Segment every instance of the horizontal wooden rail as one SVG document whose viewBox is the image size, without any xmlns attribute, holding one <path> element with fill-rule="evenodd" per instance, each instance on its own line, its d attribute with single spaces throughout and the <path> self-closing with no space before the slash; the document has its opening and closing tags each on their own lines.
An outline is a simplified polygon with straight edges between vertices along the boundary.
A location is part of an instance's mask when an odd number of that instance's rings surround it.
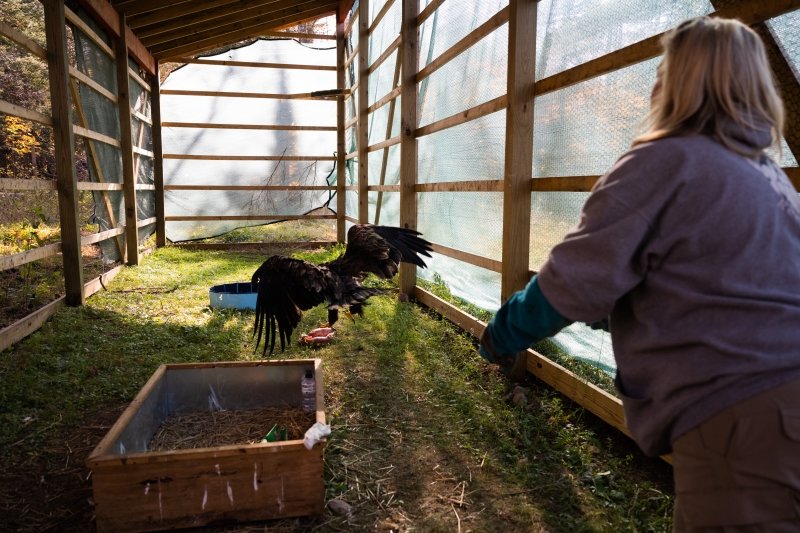
<svg viewBox="0 0 800 533">
<path fill-rule="evenodd" d="M 399 35 L 376 60 L 372 64 L 368 66 L 367 73 L 370 74 L 374 73 L 392 54 L 396 52 L 399 47 L 401 43 L 401 39 Z"/>
<path fill-rule="evenodd" d="M 129 67 L 128 72 L 130 78 L 146 92 L 151 93 L 151 86 L 149 82 L 142 78 L 138 72 Z"/>
<path fill-rule="evenodd" d="M 303 219 L 314 220 L 334 220 L 338 217 L 335 215 L 246 215 L 236 216 L 232 215 L 228 216 L 166 216 L 165 221 L 257 221 L 282 220 L 299 220 Z"/>
<path fill-rule="evenodd" d="M 57 190 L 57 184 L 55 180 L 31 179 L 0 178 L 0 191 L 28 191 Z"/>
<path fill-rule="evenodd" d="M 77 182 L 77 189 L 80 191 L 123 191 L 123 183 L 94 182 Z"/>
<path fill-rule="evenodd" d="M 151 151 L 135 146 L 133 146 L 132 149 L 133 152 L 139 155 L 145 156 L 149 158 L 154 158 L 154 153 Z"/>
<path fill-rule="evenodd" d="M 346 130 L 352 127 L 357 124 L 358 120 L 358 116 L 355 116 L 345 122 L 344 130 L 345 129 Z"/>
<path fill-rule="evenodd" d="M 393 5 L 395 0 L 386 0 L 380 11 L 376 14 L 369 26 L 366 32 L 370 35 L 374 32 L 376 27 L 377 27 Z"/>
<path fill-rule="evenodd" d="M 244 61 L 224 60 L 202 59 L 183 58 L 176 61 L 188 64 L 226 66 L 231 66 L 249 68 L 263 68 L 276 69 L 299 70 L 336 71 L 336 66 L 322 65 L 291 64 L 277 63 L 268 63 Z"/>
<path fill-rule="evenodd" d="M 288 100 L 295 99 L 303 99 L 327 101 L 335 102 L 336 97 L 324 96 L 315 96 L 313 92 L 288 94 L 240 92 L 210 91 L 180 90 L 161 90 L 159 94 L 164 95 L 195 96 L 206 97 L 252 98 L 265 99 L 284 99 Z"/>
<path fill-rule="evenodd" d="M 367 147 L 367 152 L 372 152 L 381 150 L 399 144 L 401 139 L 399 135 L 394 137 L 393 137 L 377 143 L 373 145 Z"/>
<path fill-rule="evenodd" d="M 157 187 L 153 184 L 143 183 L 138 183 L 133 187 L 138 191 L 155 191 Z"/>
<path fill-rule="evenodd" d="M 509 18 L 510 8 L 507 6 L 500 11 L 441 54 L 418 72 L 416 76 L 416 82 L 420 82 L 437 70 L 487 36 L 507 22 Z"/>
<path fill-rule="evenodd" d="M 121 146 L 121 142 L 114 138 L 88 129 L 77 125 L 73 125 L 73 131 L 75 134 L 87 139 L 101 142 L 105 144 L 119 148 Z"/>
<path fill-rule="evenodd" d="M 246 191 L 291 191 L 304 190 L 308 191 L 323 190 L 335 191 L 338 187 L 325 185 L 299 185 L 295 186 L 285 185 L 199 185 L 164 185 L 164 191 L 175 190 L 202 191 L 215 190 Z"/>
<path fill-rule="evenodd" d="M 303 32 L 273 31 L 265 31 L 260 33 L 260 35 L 276 38 L 295 39 L 304 39 L 327 40 L 336 40 L 336 35 L 330 34 L 322 34 Z"/>
<path fill-rule="evenodd" d="M 356 159 L 357 158 L 359 153 L 358 151 L 354 151 L 346 154 L 345 157 L 346 160 Z"/>
<path fill-rule="evenodd" d="M 381 107 L 392 101 L 400 95 L 402 91 L 402 87 L 398 86 L 393 89 L 388 93 L 367 108 L 367 113 L 372 113 Z"/>
<path fill-rule="evenodd" d="M 663 33 L 645 39 L 559 73 L 537 81 L 533 87 L 533 94 L 537 96 L 565 88 L 660 55 L 662 51 L 661 44 Z M 747 24 L 756 24 L 798 8 L 797 0 L 747 0 L 711 13 L 710 17 L 735 18 Z"/>
<path fill-rule="evenodd" d="M 503 192 L 504 180 L 471 180 L 467 181 L 442 182 L 424 183 L 417 183 L 414 188 L 416 192 L 426 193 L 431 192 Z"/>
<path fill-rule="evenodd" d="M 150 217 L 150 218 L 139 220 L 137 222 L 137 228 L 141 228 L 150 225 L 155 224 L 157 221 L 157 217 Z"/>
<path fill-rule="evenodd" d="M 2 113 L 45 125 L 52 126 L 52 120 L 50 116 L 22 107 L 4 100 L 0 100 L 0 113 Z"/>
<path fill-rule="evenodd" d="M 446 0 L 432 0 L 423 10 L 419 12 L 416 22 L 417 26 L 421 26 L 435 11 Z"/>
<path fill-rule="evenodd" d="M 220 161 L 236 160 L 243 161 L 334 161 L 336 156 L 289 156 L 285 155 L 275 156 L 254 156 L 232 155 L 203 155 L 181 154 L 163 154 L 163 159 L 197 160 Z"/>
<path fill-rule="evenodd" d="M 358 57 L 359 50 L 359 46 L 355 46 L 352 51 L 352 54 L 348 57 L 346 59 L 344 63 L 344 69 L 347 70 L 349 66 L 356 57 Z"/>
<path fill-rule="evenodd" d="M 125 226 L 121 226 L 123 227 L 114 228 L 101 232 L 81 237 L 81 245 L 88 245 L 97 243 L 114 237 L 123 234 L 125 230 Z"/>
<path fill-rule="evenodd" d="M 71 65 L 69 68 L 69 72 L 71 76 L 83 84 L 89 87 L 99 94 L 103 96 L 110 101 L 114 103 L 118 103 L 118 96 L 87 75 Z"/>
<path fill-rule="evenodd" d="M 170 245 L 180 248 L 203 250 L 240 250 L 264 251 L 279 248 L 298 249 L 313 249 L 335 245 L 337 241 L 300 241 L 296 242 L 253 242 L 231 243 L 209 243 L 187 242 L 177 242 Z"/>
<path fill-rule="evenodd" d="M 22 32 L 7 23 L 0 21 L 0 34 L 6 37 L 18 45 L 30 52 L 35 56 L 43 60 L 47 61 L 47 54 L 45 48 Z"/>
<path fill-rule="evenodd" d="M 345 220 L 354 224 L 360 224 L 360 221 L 357 219 L 353 217 L 345 215 Z"/>
<path fill-rule="evenodd" d="M 135 111 L 132 110 L 131 115 L 135 118 L 141 122 L 142 122 L 148 125 L 152 126 L 152 122 L 151 118 L 139 112 Z"/>
<path fill-rule="evenodd" d="M 395 193 L 400 193 L 400 184 L 397 185 L 368 185 L 367 188 L 368 191 L 375 191 Z"/>
<path fill-rule="evenodd" d="M 61 252 L 61 242 L 35 248 L 22 252 L 10 255 L 0 256 L 0 271 L 9 270 L 30 262 L 56 256 Z"/>
<path fill-rule="evenodd" d="M 282 131 L 337 131 L 337 126 L 308 126 L 286 125 L 270 125 L 246 124 L 201 123 L 181 122 L 162 122 L 162 128 L 167 127 L 210 129 L 230 129 Z"/>
<path fill-rule="evenodd" d="M 100 36 L 71 10 L 65 6 L 65 19 L 82 31 L 95 45 L 111 58 L 115 58 L 114 50 L 106 44 Z"/>
<path fill-rule="evenodd" d="M 537 192 L 590 192 L 594 185 L 601 176 L 595 175 L 593 176 L 550 177 L 538 177 L 531 180 L 531 190 Z"/>
<path fill-rule="evenodd" d="M 459 250 L 438 244 L 432 243 L 433 251 L 454 259 L 476 266 L 499 273 L 502 272 L 502 262 L 467 252 Z"/>
<path fill-rule="evenodd" d="M 502 95 L 494 99 L 474 107 L 451 116 L 421 127 L 415 131 L 416 138 L 426 135 L 465 123 L 488 115 L 507 108 L 507 95 Z"/>
</svg>

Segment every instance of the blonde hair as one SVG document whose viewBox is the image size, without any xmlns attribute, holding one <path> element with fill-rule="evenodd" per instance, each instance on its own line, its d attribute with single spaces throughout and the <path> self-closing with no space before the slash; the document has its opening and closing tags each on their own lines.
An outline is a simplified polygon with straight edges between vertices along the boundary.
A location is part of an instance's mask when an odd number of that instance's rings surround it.
<svg viewBox="0 0 800 533">
<path fill-rule="evenodd" d="M 770 130 L 773 145 L 777 145 L 784 121 L 783 104 L 776 88 L 763 43 L 755 32 L 737 20 L 700 17 L 684 22 L 666 34 L 663 40 L 664 56 L 653 91 L 651 108 L 646 120 L 646 132 L 634 140 L 634 145 L 664 137 L 697 133 L 710 135 L 728 148 L 747 156 L 757 155 L 762 148 L 747 148 L 733 139 L 730 127 Z"/>
</svg>

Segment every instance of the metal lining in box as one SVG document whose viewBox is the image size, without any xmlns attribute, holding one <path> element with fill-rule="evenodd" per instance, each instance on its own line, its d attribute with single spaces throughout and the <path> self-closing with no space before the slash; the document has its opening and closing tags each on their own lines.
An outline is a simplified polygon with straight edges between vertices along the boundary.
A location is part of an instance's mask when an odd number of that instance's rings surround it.
<svg viewBox="0 0 800 533">
<path fill-rule="evenodd" d="M 300 440 L 157 452 L 147 451 L 147 444 L 166 417 L 174 413 L 218 409 L 240 410 L 281 405 L 300 406 L 302 401 L 300 382 L 306 370 L 313 367 L 316 381 L 316 422 L 325 422 L 321 365 L 320 359 L 169 365 L 160 366 L 86 461 L 92 475 L 98 531 L 145 531 L 198 526 L 215 523 L 281 518 L 321 513 L 324 508 L 322 442 L 309 451 Z"/>
</svg>

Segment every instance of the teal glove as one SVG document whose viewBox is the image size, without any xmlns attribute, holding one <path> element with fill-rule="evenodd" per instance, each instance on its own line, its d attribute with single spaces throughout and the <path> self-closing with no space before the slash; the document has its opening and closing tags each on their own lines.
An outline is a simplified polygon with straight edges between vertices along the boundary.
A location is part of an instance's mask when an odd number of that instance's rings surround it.
<svg viewBox="0 0 800 533">
<path fill-rule="evenodd" d="M 524 290 L 516 292 L 503 304 L 484 330 L 480 343 L 480 355 L 490 362 L 509 369 L 515 363 L 517 354 L 543 338 L 552 336 L 572 322 L 557 311 L 544 296 L 539 286 L 537 276 L 534 276 Z"/>
</svg>

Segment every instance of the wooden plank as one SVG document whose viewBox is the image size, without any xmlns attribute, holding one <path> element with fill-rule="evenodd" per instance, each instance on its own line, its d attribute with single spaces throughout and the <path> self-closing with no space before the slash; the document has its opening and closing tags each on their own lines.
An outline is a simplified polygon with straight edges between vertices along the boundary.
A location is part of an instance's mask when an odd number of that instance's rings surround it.
<svg viewBox="0 0 800 533">
<path fill-rule="evenodd" d="M 70 9 L 65 7 L 65 19 L 77 28 L 97 46 L 101 50 L 112 59 L 115 57 L 115 52 L 98 34 L 75 13 Z"/>
<path fill-rule="evenodd" d="M 367 152 L 372 152 L 381 150 L 385 150 L 394 145 L 400 144 L 401 138 L 399 135 L 394 137 L 390 138 L 367 147 Z"/>
<path fill-rule="evenodd" d="M 369 1 L 359 1 L 359 43 L 358 74 L 359 84 L 358 90 L 357 131 L 358 168 L 357 182 L 359 187 L 358 196 L 358 218 L 361 223 L 367 223 L 369 214 L 367 189 L 368 183 L 368 154 L 367 149 L 369 141 L 368 122 L 369 118 L 368 107 L 368 82 L 369 76 L 368 63 L 370 50 L 368 29 L 369 13 Z"/>
<path fill-rule="evenodd" d="M 507 6 L 456 43 L 447 50 L 443 52 L 417 73 L 416 81 L 420 82 L 427 77 L 478 42 L 496 30 L 508 21 L 509 17 L 509 7 Z"/>
<path fill-rule="evenodd" d="M 279 31 L 265 31 L 260 34 L 267 37 L 272 37 L 282 39 L 304 39 L 327 40 L 335 40 L 337 36 L 328 34 L 307 33 L 301 32 Z"/>
<path fill-rule="evenodd" d="M 0 330 L 0 352 L 16 343 L 38 330 L 65 302 L 65 297 L 63 296 L 12 324 Z"/>
<path fill-rule="evenodd" d="M 158 75 L 151 75 L 151 112 L 153 124 L 152 133 L 153 150 L 154 156 L 153 165 L 155 192 L 155 209 L 157 221 L 156 226 L 156 247 L 166 247 L 165 214 L 163 155 L 162 119 L 160 91 L 160 80 Z M 156 60 L 155 66 L 157 72 L 159 64 Z"/>
<path fill-rule="evenodd" d="M 136 225 L 138 230 L 138 228 L 140 228 L 148 226 L 156 223 L 158 218 L 154 217 L 150 217 L 150 218 L 138 220 Z"/>
<path fill-rule="evenodd" d="M 189 55 L 195 55 L 210 49 L 235 43 L 247 38 L 259 35 L 268 30 L 275 30 L 287 24 L 300 23 L 297 16 L 314 19 L 334 13 L 336 8 L 334 3 L 329 6 L 325 6 L 298 13 L 296 9 L 287 10 L 288 15 L 260 19 L 256 18 L 244 23 L 235 23 L 226 27 L 157 45 L 151 48 L 156 58 L 166 60 L 177 57 L 183 57 Z"/>
<path fill-rule="evenodd" d="M 119 272 L 123 269 L 123 265 L 119 265 L 93 279 L 86 283 L 85 287 L 85 291 L 87 298 L 106 287 L 108 283 L 116 277 Z"/>
<path fill-rule="evenodd" d="M 386 130 L 385 135 L 386 143 L 392 140 L 392 145 L 399 143 L 401 138 L 399 134 L 396 138 L 390 138 L 394 124 L 394 118 L 396 106 L 396 99 L 392 99 L 389 106 Z M 380 186 L 384 186 L 388 167 L 389 145 L 386 145 L 383 149 L 379 183 Z M 402 56 L 398 51 L 392 83 L 392 87 L 397 90 L 399 95 L 402 88 L 399 86 L 402 63 Z M 383 197 L 382 195 L 383 191 L 379 190 L 377 196 L 375 214 L 375 224 L 379 224 Z"/>
<path fill-rule="evenodd" d="M 368 73 L 371 74 L 377 70 L 399 47 L 401 43 L 401 38 L 399 35 L 381 54 L 368 68 Z"/>
<path fill-rule="evenodd" d="M 164 154 L 163 159 L 204 160 L 219 161 L 228 160 L 251 161 L 335 161 L 335 156 L 289 156 L 285 155 L 275 156 L 252 156 L 230 155 L 203 155 L 181 154 Z"/>
<path fill-rule="evenodd" d="M 337 131 L 337 126 L 306 126 L 284 125 L 238 124 L 206 123 L 170 122 L 162 122 L 161 127 L 197 128 L 202 129 L 228 129 L 239 130 L 237 129 L 252 130 L 285 131 Z"/>
<path fill-rule="evenodd" d="M 123 226 L 118 228 L 114 228 L 101 232 L 89 235 L 83 236 L 81 239 L 81 244 L 85 246 L 86 245 L 94 244 L 114 237 L 120 235 L 124 233 L 125 229 Z"/>
<path fill-rule="evenodd" d="M 138 121 L 148 125 L 152 127 L 152 120 L 148 117 L 141 113 L 137 111 L 132 111 L 132 117 L 137 119 Z"/>
<path fill-rule="evenodd" d="M 0 99 L 0 113 L 6 114 L 48 126 L 52 126 L 53 124 L 51 117 L 46 115 L 17 105 Z"/>
<path fill-rule="evenodd" d="M 120 141 L 109 136 L 93 131 L 81 126 L 73 125 L 73 133 L 86 139 L 95 140 L 114 147 L 120 147 Z"/>
<path fill-rule="evenodd" d="M 72 110 L 69 95 L 69 59 L 67 55 L 65 8 L 62 0 L 43 0 L 47 44 L 48 67 L 55 152 L 55 157 L 59 204 L 59 216 L 61 232 L 61 243 L 65 289 L 65 303 L 71 307 L 85 304 L 82 260 L 80 245 L 79 216 L 77 182 L 75 167 Z"/>
<path fill-rule="evenodd" d="M 137 183 L 134 188 L 138 191 L 154 191 L 157 189 L 156 188 L 155 184 Z"/>
<path fill-rule="evenodd" d="M 345 60 L 344 64 L 344 68 L 347 69 L 355 58 L 358 57 L 359 49 L 357 45 L 353 50 L 351 55 Z"/>
<path fill-rule="evenodd" d="M 28 263 L 38 260 L 56 256 L 61 252 L 61 243 L 54 243 L 10 255 L 0 256 L 0 271 L 8 270 L 13 268 L 17 268 L 22 265 Z"/>
<path fill-rule="evenodd" d="M 346 37 L 350 35 L 354 24 L 354 21 L 358 19 L 358 13 L 359 12 L 355 11 L 347 22 L 345 28 L 344 33 Z M 351 9 L 354 1 L 349 5 Z M 341 3 L 340 8 L 341 10 Z"/>
<path fill-rule="evenodd" d="M 418 120 L 418 95 L 416 79 L 419 60 L 419 39 L 417 21 L 419 14 L 419 0 L 402 0 L 401 27 L 402 46 L 399 50 L 401 66 L 401 111 L 400 134 L 401 138 L 400 177 L 400 208 L 399 219 L 401 227 L 417 230 L 417 202 L 415 188 L 417 182 L 418 162 L 417 132 Z M 399 271 L 399 287 L 402 294 L 412 297 L 416 283 L 416 266 L 402 262 Z"/>
<path fill-rule="evenodd" d="M 359 224 L 360 222 L 355 218 L 349 216 L 345 216 L 345 220 L 354 224 Z"/>
<path fill-rule="evenodd" d="M 169 245 L 174 247 L 196 250 L 258 251 L 273 251 L 291 249 L 316 249 L 322 247 L 334 246 L 338 241 L 303 241 L 301 242 L 254 242 L 232 243 L 202 243 L 194 242 L 176 243 Z"/>
<path fill-rule="evenodd" d="M 368 191 L 386 192 L 390 192 L 399 193 L 401 189 L 400 184 L 396 185 L 372 185 L 368 186 Z"/>
<path fill-rule="evenodd" d="M 506 128 L 503 203 L 502 270 L 501 277 L 501 302 L 528 284 L 531 208 L 531 187 L 533 156 L 533 105 L 528 98 L 529 87 L 535 82 L 537 3 L 526 0 L 509 0 L 509 23 Z"/>
<path fill-rule="evenodd" d="M 30 52 L 35 56 L 46 61 L 47 57 L 45 48 L 35 41 L 23 33 L 7 23 L 0 21 L 0 34 L 8 38 L 13 42 Z"/>
<path fill-rule="evenodd" d="M 131 148 L 132 152 L 152 159 L 154 157 L 154 153 L 151 151 L 146 150 L 139 147 L 140 146 L 133 145 Z M 140 129 L 140 133 L 142 131 L 141 127 Z"/>
<path fill-rule="evenodd" d="M 419 193 L 438 192 L 502 192 L 504 189 L 504 180 L 473 180 L 469 181 L 441 182 L 418 184 L 415 187 L 415 191 Z"/>
<path fill-rule="evenodd" d="M 436 10 L 446 0 L 431 0 L 428 4 L 422 11 L 420 11 L 416 22 L 417 26 L 421 26 L 429 17 L 433 15 Z"/>
<path fill-rule="evenodd" d="M 251 62 L 247 61 L 219 60 L 200 58 L 196 59 L 188 58 L 180 58 L 175 61 L 187 64 L 208 65 L 231 66 L 247 68 L 266 68 L 275 69 L 298 70 L 327 71 L 336 71 L 337 67 L 330 65 L 313 65 L 299 64 L 277 63 Z"/>
<path fill-rule="evenodd" d="M 225 97 L 248 98 L 271 99 L 308 99 L 334 101 L 336 97 L 325 97 L 317 96 L 314 92 L 298 93 L 293 94 L 240 92 L 212 91 L 182 90 L 162 90 L 160 94 L 165 95 L 198 96 Z"/>
<path fill-rule="evenodd" d="M 495 272 L 502 273 L 504 264 L 500 261 L 459 250 L 438 244 L 432 244 L 433 251 L 442 255 L 476 266 Z"/>
<path fill-rule="evenodd" d="M 372 113 L 384 105 L 388 103 L 394 103 L 396 99 L 402 92 L 402 88 L 399 86 L 395 86 L 394 88 L 381 98 L 367 108 L 368 113 Z M 401 62 L 398 60 L 398 66 Z"/>
<path fill-rule="evenodd" d="M 137 218 L 137 206 L 135 185 L 137 177 L 134 172 L 134 143 L 132 137 L 132 119 L 129 98 L 130 93 L 128 69 L 127 40 L 125 16 L 121 15 L 119 19 L 119 34 L 115 41 L 115 45 L 117 57 L 115 62 L 118 92 L 118 109 L 120 126 L 125 215 L 127 261 L 127 265 L 139 265 Z"/>
<path fill-rule="evenodd" d="M 117 96 L 84 73 L 74 67 L 70 66 L 69 71 L 71 76 L 92 89 L 114 103 L 117 103 Z"/>
<path fill-rule="evenodd" d="M 0 178 L 0 191 L 32 191 L 57 190 L 57 183 L 53 180 Z"/>
<path fill-rule="evenodd" d="M 537 81 L 533 87 L 533 94 L 537 96 L 583 82 L 593 78 L 640 62 L 657 56 L 662 53 L 661 44 L 663 33 L 648 38 L 562 72 Z M 747 24 L 756 24 L 798 8 L 798 0 L 743 0 L 735 5 L 714 11 L 708 16 L 724 18 L 735 18 Z"/>
<path fill-rule="evenodd" d="M 222 215 L 218 216 L 211 215 L 207 216 L 169 216 L 165 217 L 165 221 L 258 221 L 281 220 L 335 220 L 337 215 L 256 215 L 228 216 Z"/>
<path fill-rule="evenodd" d="M 597 175 L 591 176 L 550 177 L 537 177 L 531 180 L 531 191 L 544 192 L 587 192 L 591 191 L 594 185 L 601 176 Z"/>
<path fill-rule="evenodd" d="M 337 242 L 346 243 L 346 226 L 344 216 L 346 209 L 345 189 L 346 181 L 346 148 L 345 99 L 341 98 L 337 100 L 337 139 L 336 184 Z M 336 37 L 337 49 L 336 55 L 337 65 L 337 88 L 341 90 L 346 89 L 345 68 L 346 43 L 344 29 L 344 17 L 340 11 L 337 15 Z"/>
<path fill-rule="evenodd" d="M 419 137 L 433 133 L 471 121 L 488 115 L 501 110 L 507 107 L 507 95 L 503 95 L 494 99 L 453 115 L 419 128 L 415 132 L 416 136 Z"/>
<path fill-rule="evenodd" d="M 93 182 L 78 182 L 77 187 L 79 191 L 123 191 L 123 184 L 119 183 Z"/>
<path fill-rule="evenodd" d="M 196 185 L 184 184 L 178 184 L 174 185 L 168 185 L 164 186 L 164 190 L 187 190 L 202 191 L 219 190 L 242 191 L 265 191 L 269 190 L 276 191 L 302 191 L 325 190 L 333 191 L 337 190 L 337 186 L 319 185 L 220 185 L 212 185 L 200 184 Z"/>
<path fill-rule="evenodd" d="M 394 0 L 385 0 L 384 4 L 375 16 L 368 29 L 368 34 L 372 34 L 385 16 L 394 4 Z"/>
<path fill-rule="evenodd" d="M 276 0 L 206 0 L 202 2 L 171 2 L 161 6 L 156 10 L 129 16 L 129 24 L 143 39 L 161 33 L 172 33 L 176 30 L 190 26 L 200 29 L 205 22 L 207 28 L 213 20 L 216 25 L 223 24 L 225 18 L 248 9 L 262 7 L 268 8 L 270 4 L 274 5 Z"/>
<path fill-rule="evenodd" d="M 150 83 L 143 79 L 139 73 L 133 69 L 129 67 L 128 70 L 128 75 L 144 91 L 149 93 L 151 90 Z"/>
</svg>

